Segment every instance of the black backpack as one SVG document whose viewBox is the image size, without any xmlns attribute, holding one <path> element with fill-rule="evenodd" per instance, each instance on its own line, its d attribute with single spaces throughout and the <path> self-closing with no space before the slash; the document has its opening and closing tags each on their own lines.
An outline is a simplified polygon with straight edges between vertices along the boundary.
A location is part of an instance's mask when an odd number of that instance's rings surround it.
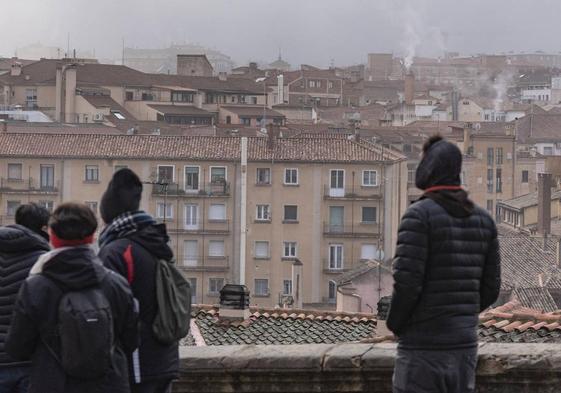
<svg viewBox="0 0 561 393">
<path fill-rule="evenodd" d="M 72 377 L 84 379 L 97 379 L 104 376 L 111 368 L 114 349 L 114 342 L 113 319 L 110 305 L 100 286 L 96 286 L 77 291 L 64 292 L 60 300 L 58 310 L 58 321 L 55 334 L 58 351 L 53 350 L 52 345 L 45 343 L 51 353 L 61 365 L 66 374 Z"/>
</svg>

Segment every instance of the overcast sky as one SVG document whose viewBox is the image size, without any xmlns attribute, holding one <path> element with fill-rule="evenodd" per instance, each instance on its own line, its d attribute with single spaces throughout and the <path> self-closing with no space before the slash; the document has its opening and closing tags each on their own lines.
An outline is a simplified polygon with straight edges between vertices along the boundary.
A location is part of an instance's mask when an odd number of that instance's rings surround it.
<svg viewBox="0 0 561 393">
<path fill-rule="evenodd" d="M 33 0 L 17 1 L 1 0 L 2 30 L 3 36 L 0 42 L 0 55 L 13 56 L 16 48 L 35 43 L 66 48 L 68 32 L 71 48 L 96 52 L 97 57 L 120 58 L 123 37 L 128 47 L 164 47 L 173 42 L 186 41 L 217 49 L 232 57 L 239 65 L 251 61 L 270 61 L 276 59 L 280 47 L 284 58 L 293 65 L 305 63 L 321 66 L 365 63 L 367 52 L 393 52 L 397 54 L 441 55 L 444 50 L 459 51 L 465 54 L 540 50 L 558 53 L 561 49 L 561 1 L 555 0 L 325 0 Z"/>
</svg>

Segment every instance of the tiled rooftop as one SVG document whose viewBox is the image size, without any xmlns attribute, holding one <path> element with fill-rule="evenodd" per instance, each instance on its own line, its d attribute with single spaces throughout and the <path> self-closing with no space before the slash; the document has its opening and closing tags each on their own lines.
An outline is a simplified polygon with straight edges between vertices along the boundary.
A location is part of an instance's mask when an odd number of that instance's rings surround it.
<svg viewBox="0 0 561 393">
<path fill-rule="evenodd" d="M 375 316 L 371 314 L 352 314 L 292 309 L 288 310 L 278 309 L 267 310 L 251 308 L 251 314 L 249 320 L 229 323 L 219 319 L 219 310 L 212 306 L 200 306 L 193 309 L 192 318 L 206 345 L 231 345 L 246 344 L 269 345 L 301 344 L 355 342 L 374 335 L 376 324 Z M 184 345 L 191 345 L 196 341 L 190 338 L 183 342 Z M 198 333 L 191 331 L 193 337 Z"/>
</svg>

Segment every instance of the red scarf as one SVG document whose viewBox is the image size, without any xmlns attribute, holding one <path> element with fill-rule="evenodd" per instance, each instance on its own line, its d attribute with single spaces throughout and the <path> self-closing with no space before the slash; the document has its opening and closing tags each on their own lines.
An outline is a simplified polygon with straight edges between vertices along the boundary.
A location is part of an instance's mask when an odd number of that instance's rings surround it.
<svg viewBox="0 0 561 393">
<path fill-rule="evenodd" d="M 77 246 L 81 245 L 92 244 L 94 240 L 94 235 L 92 234 L 82 239 L 75 239 L 71 240 L 63 239 L 59 238 L 52 230 L 49 230 L 50 240 L 51 243 L 54 248 L 69 247 Z"/>
<path fill-rule="evenodd" d="M 446 185 L 439 185 L 437 186 L 433 186 L 426 189 L 424 191 L 425 195 L 427 193 L 444 190 L 448 190 L 455 191 L 464 189 L 460 186 Z"/>
</svg>

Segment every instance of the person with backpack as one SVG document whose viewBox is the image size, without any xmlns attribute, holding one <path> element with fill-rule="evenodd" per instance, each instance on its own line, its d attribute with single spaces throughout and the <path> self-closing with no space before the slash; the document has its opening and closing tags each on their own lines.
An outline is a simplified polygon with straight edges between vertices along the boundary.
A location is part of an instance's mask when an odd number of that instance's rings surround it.
<svg viewBox="0 0 561 393">
<path fill-rule="evenodd" d="M 173 259 L 173 250 L 168 246 L 169 238 L 164 224 L 159 224 L 149 215 L 139 209 L 143 186 L 139 178 L 132 170 L 125 168 L 115 173 L 101 199 L 100 212 L 103 220 L 107 225 L 102 232 L 99 239 L 100 250 L 99 255 L 105 266 L 117 272 L 127 279 L 132 289 L 133 294 L 139 303 L 140 339 L 139 349 L 129 359 L 131 389 L 133 393 L 162 393 L 171 391 L 171 382 L 177 378 L 179 369 L 178 338 L 181 334 L 174 335 L 166 340 L 158 336 L 157 321 L 166 323 L 175 320 L 188 324 L 188 315 L 178 313 L 184 317 L 172 318 L 167 317 L 159 318 L 165 310 L 165 302 L 158 303 L 158 290 L 163 284 L 158 278 L 163 276 L 159 274 L 161 266 L 168 267 Z"/>
<path fill-rule="evenodd" d="M 16 360 L 10 357 L 4 349 L 4 342 L 11 323 L 11 319 L 18 291 L 28 275 L 30 270 L 39 257 L 50 250 L 46 229 L 49 218 L 49 212 L 45 208 L 34 203 L 21 205 L 16 211 L 15 218 L 16 225 L 8 225 L 0 228 L 0 286 L 1 290 L 0 295 L 0 392 L 21 393 L 27 392 L 30 362 Z"/>
<path fill-rule="evenodd" d="M 97 220 L 93 212 L 85 205 L 65 202 L 55 210 L 49 222 L 49 233 L 53 250 L 41 256 L 33 266 L 17 297 L 12 323 L 7 338 L 5 349 L 12 358 L 19 360 L 31 360 L 29 393 L 130 393 L 126 355 L 138 346 L 138 320 L 133 296 L 127 282 L 119 275 L 104 267 L 91 247 L 97 226 Z"/>
</svg>

